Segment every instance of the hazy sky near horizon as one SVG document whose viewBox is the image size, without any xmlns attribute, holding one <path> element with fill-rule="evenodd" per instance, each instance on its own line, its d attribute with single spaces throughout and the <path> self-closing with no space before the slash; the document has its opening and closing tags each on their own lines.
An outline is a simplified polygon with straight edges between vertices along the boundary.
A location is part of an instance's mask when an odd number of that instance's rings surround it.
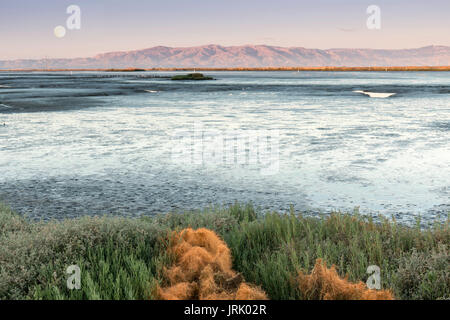
<svg viewBox="0 0 450 320">
<path fill-rule="evenodd" d="M 311 48 L 376 48 L 389 49 L 412 48 L 430 45 L 450 45 L 450 0 L 314 0 L 310 1 L 294 0 L 139 0 L 38 0 L 0 0 L 0 59 L 89 57 L 102 52 L 142 49 L 158 45 L 183 47 L 210 44 L 230 45 L 261 44 L 281 46 L 297 46 Z M 66 27 L 67 14 L 66 8 L 73 4 L 81 8 L 81 30 L 66 30 L 65 37 L 57 38 L 54 33 L 54 28 L 59 25 Z M 369 15 L 366 10 L 369 5 L 378 5 L 381 10 L 381 30 L 369 30 L 365 24 Z"/>
</svg>

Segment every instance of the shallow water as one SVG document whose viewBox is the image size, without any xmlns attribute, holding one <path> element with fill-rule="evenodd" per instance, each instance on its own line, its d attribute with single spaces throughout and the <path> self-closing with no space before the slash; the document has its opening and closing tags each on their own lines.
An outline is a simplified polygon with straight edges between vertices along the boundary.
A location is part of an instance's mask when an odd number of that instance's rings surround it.
<svg viewBox="0 0 450 320">
<path fill-rule="evenodd" d="M 251 201 L 264 210 L 287 210 L 292 203 L 296 209 L 312 211 L 351 210 L 358 205 L 362 213 L 395 214 L 399 221 L 410 222 L 418 215 L 431 220 L 440 215 L 445 217 L 450 208 L 450 72 L 206 72 L 218 80 L 201 82 L 173 82 L 164 77 L 174 73 L 113 73 L 75 72 L 71 73 L 0 73 L 0 198 L 21 213 L 37 219 L 58 218 L 107 213 L 132 216 L 202 208 L 208 205 Z M 190 132 L 196 125 L 223 133 L 244 133 L 250 130 L 276 130 L 279 135 L 278 170 L 265 176 L 258 167 L 232 163 L 193 163 L 191 158 L 176 162 L 171 158 L 179 141 L 173 134 L 181 129 Z M 355 91 L 396 94 L 386 98 L 373 98 Z"/>
</svg>

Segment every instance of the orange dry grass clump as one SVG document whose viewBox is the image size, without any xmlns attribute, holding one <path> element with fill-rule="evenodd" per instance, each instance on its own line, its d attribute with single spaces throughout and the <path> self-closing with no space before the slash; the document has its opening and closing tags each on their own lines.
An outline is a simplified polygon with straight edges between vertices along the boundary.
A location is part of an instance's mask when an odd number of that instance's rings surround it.
<svg viewBox="0 0 450 320">
<path fill-rule="evenodd" d="M 368 289 L 363 282 L 352 283 L 345 279 L 340 278 L 337 273 L 334 265 L 328 269 L 325 262 L 318 258 L 314 267 L 310 275 L 306 275 L 301 272 L 299 272 L 297 280 L 299 284 L 299 288 L 306 299 L 317 300 L 393 300 L 394 298 L 390 290 L 376 290 Z"/>
<path fill-rule="evenodd" d="M 231 269 L 232 263 L 230 251 L 226 244 L 212 231 L 204 228 L 196 230 L 189 228 L 178 233 L 174 232 L 172 236 L 170 250 L 174 255 L 176 260 L 174 265 L 170 269 L 166 270 L 166 276 L 170 282 L 170 286 L 163 288 L 158 287 L 158 297 L 165 300 L 185 300 L 189 299 L 212 300 L 226 300 L 230 299 L 245 300 L 257 300 L 268 299 L 262 290 L 244 282 L 242 276 Z"/>
</svg>

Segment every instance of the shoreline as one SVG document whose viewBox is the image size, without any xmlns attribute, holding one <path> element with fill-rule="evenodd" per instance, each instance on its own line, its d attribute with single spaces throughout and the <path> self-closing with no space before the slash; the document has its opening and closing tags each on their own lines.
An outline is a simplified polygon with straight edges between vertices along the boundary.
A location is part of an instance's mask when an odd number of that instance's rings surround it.
<svg viewBox="0 0 450 320">
<path fill-rule="evenodd" d="M 369 71 L 374 72 L 413 71 L 450 71 L 450 66 L 392 66 L 352 67 L 336 67 L 329 66 L 325 67 L 249 67 L 234 67 L 230 68 L 222 67 L 186 67 L 144 68 L 136 68 L 132 67 L 128 68 L 61 68 L 35 69 L 31 68 L 19 69 L 0 69 L 0 72 L 137 72 L 160 71 L 300 71 L 312 71 L 325 72 L 329 71 L 342 72 L 365 72 Z"/>
</svg>

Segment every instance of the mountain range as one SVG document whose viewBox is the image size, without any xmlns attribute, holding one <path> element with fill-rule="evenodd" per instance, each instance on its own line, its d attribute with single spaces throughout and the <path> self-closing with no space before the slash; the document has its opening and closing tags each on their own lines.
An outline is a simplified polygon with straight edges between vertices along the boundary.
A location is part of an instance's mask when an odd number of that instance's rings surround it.
<svg viewBox="0 0 450 320">
<path fill-rule="evenodd" d="M 231 68 L 294 67 L 313 67 L 334 66 L 338 67 L 397 66 L 450 66 L 450 46 L 430 46 L 412 49 L 387 50 L 381 49 L 311 49 L 300 47 L 283 47 L 263 45 L 226 46 L 216 45 L 206 45 L 193 47 L 170 47 L 160 46 L 139 50 L 103 53 L 92 57 L 64 59 L 36 59 L 0 60 L 0 69 L 14 69 L 31 68 L 36 69 L 59 68 L 193 68 Z"/>
</svg>

